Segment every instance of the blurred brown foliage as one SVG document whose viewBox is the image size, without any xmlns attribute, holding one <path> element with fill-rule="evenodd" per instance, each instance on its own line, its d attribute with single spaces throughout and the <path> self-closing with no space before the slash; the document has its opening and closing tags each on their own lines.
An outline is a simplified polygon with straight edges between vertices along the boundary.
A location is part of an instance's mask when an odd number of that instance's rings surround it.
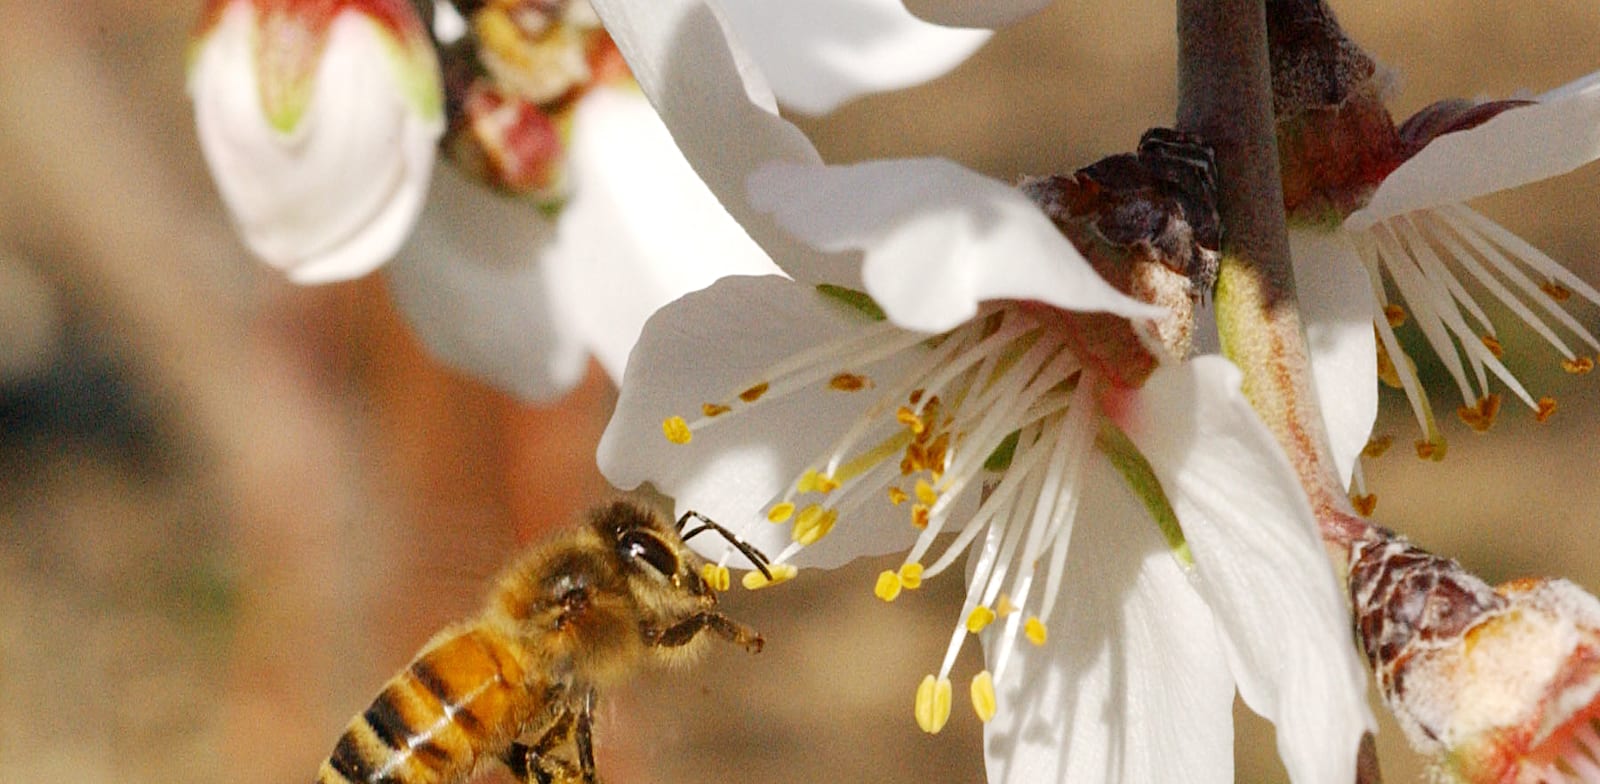
<svg viewBox="0 0 1600 784">
<path fill-rule="evenodd" d="M 199 158 L 183 88 L 183 43 L 193 4 L 118 0 L 0 3 L 0 346 L 9 352 L 37 333 L 40 361 L 4 380 L 0 437 L 0 779 L 11 781 L 307 781 L 347 720 L 434 629 L 477 605 L 486 578 L 517 544 L 570 519 L 606 491 L 591 457 L 614 394 L 599 372 L 557 406 L 535 410 L 439 367 L 423 353 L 387 304 L 382 277 L 322 288 L 294 288 L 251 260 L 233 235 Z M 937 739 L 918 734 L 909 714 L 914 684 L 939 658 L 960 590 L 949 579 L 890 607 L 870 597 L 874 562 L 837 572 L 810 574 L 783 590 L 731 597 L 732 611 L 764 631 L 771 645 L 759 658 L 722 650 L 700 669 L 651 675 L 609 701 L 600 722 L 602 764 L 612 780 L 981 781 L 979 723 L 962 712 Z M 1131 145 L 1143 128 L 1169 122 L 1174 102 L 1171 8 L 1149 0 L 1110 5 L 1069 0 L 1007 32 L 954 74 L 924 88 L 860 101 L 806 126 L 832 161 L 891 155 L 945 155 L 1001 178 L 1066 170 Z M 1442 465 L 1413 461 L 1399 450 L 1367 466 L 1383 520 L 1496 580 L 1527 573 L 1559 574 L 1600 589 L 1593 521 L 1600 501 L 1588 440 L 1600 422 L 1592 380 L 1548 373 L 1533 384 L 1562 398 L 1563 410 L 1545 427 L 1513 411 L 1490 436 L 1477 438 L 1452 421 L 1452 454 Z M 1600 64 L 1600 8 L 1575 0 L 1528 6 L 1475 0 L 1339 3 L 1351 33 L 1403 76 L 1400 115 L 1440 97 L 1547 89 Z M 1600 238 L 1600 166 L 1485 201 L 1484 209 L 1593 281 Z M 1282 781 L 1268 726 L 1242 718 L 1239 781 Z M 1416 781 L 1420 767 L 1390 723 L 1379 740 L 1391 781 Z M 1379 427 L 1408 441 L 1412 426 L 1396 405 Z"/>
</svg>

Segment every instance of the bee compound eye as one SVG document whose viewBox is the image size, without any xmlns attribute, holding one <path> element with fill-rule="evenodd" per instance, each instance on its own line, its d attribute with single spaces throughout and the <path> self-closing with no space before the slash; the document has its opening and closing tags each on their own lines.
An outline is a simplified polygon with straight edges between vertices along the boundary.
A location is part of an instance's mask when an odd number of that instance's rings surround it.
<svg viewBox="0 0 1600 784">
<path fill-rule="evenodd" d="M 639 531 L 626 531 L 618 540 L 618 552 L 626 563 L 645 563 L 666 578 L 670 578 L 677 574 L 680 564 L 679 558 L 670 546 L 659 537 L 647 532 Z"/>
</svg>

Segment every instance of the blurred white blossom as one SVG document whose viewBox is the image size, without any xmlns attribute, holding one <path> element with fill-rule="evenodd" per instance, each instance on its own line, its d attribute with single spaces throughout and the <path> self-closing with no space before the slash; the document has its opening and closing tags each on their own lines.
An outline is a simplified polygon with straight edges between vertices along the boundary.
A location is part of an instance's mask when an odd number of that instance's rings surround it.
<svg viewBox="0 0 1600 784">
<path fill-rule="evenodd" d="M 430 37 L 407 0 L 369 0 L 270 2 L 263 0 L 214 0 L 207 5 L 190 53 L 189 82 L 202 149 L 224 200 L 251 251 L 298 283 L 322 283 L 362 276 L 388 260 L 406 239 L 423 204 L 444 120 L 438 65 Z"/>
</svg>

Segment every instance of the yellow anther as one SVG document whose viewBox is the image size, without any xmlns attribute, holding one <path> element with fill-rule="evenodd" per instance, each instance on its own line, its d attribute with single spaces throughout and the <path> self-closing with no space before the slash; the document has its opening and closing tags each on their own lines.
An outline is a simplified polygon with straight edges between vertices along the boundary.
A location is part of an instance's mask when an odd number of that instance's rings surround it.
<svg viewBox="0 0 1600 784">
<path fill-rule="evenodd" d="M 1436 442 L 1425 440 L 1420 440 L 1415 443 L 1416 452 L 1419 458 L 1437 462 L 1443 460 L 1446 452 L 1446 443 L 1442 440 Z"/>
<path fill-rule="evenodd" d="M 838 373 L 829 380 L 829 387 L 835 391 L 852 392 L 870 388 L 874 385 L 871 380 L 865 376 L 851 373 Z"/>
<path fill-rule="evenodd" d="M 720 592 L 728 590 L 731 585 L 731 577 L 730 570 L 725 566 L 712 563 L 706 563 L 701 566 L 701 575 L 704 582 L 714 590 Z"/>
<path fill-rule="evenodd" d="M 1501 396 L 1491 393 L 1479 399 L 1475 406 L 1460 406 L 1457 411 L 1459 418 L 1475 431 L 1480 433 L 1488 431 L 1492 426 L 1501 406 Z"/>
<path fill-rule="evenodd" d="M 1047 639 L 1047 629 L 1045 624 L 1037 617 L 1031 617 L 1024 623 L 1024 634 L 1030 642 L 1036 646 L 1040 646 L 1044 645 Z"/>
<path fill-rule="evenodd" d="M 918 589 L 922 583 L 924 567 L 921 563 L 913 562 L 901 565 L 898 574 L 901 582 L 906 589 L 913 590 Z"/>
<path fill-rule="evenodd" d="M 1540 398 L 1535 414 L 1536 421 L 1543 423 L 1549 420 L 1557 408 L 1557 403 L 1555 399 L 1549 396 Z"/>
<path fill-rule="evenodd" d="M 812 545 L 828 534 L 838 519 L 838 510 L 813 504 L 801 511 L 796 519 L 792 532 L 792 540 L 804 546 Z"/>
<path fill-rule="evenodd" d="M 807 469 L 796 483 L 796 490 L 801 493 L 819 493 L 826 494 L 840 487 L 840 482 L 832 477 L 822 474 L 814 469 Z"/>
<path fill-rule="evenodd" d="M 684 419 L 678 416 L 673 416 L 663 420 L 663 431 L 667 439 L 674 444 L 688 444 L 692 438 L 692 432 Z"/>
<path fill-rule="evenodd" d="M 796 491 L 803 494 L 817 491 L 819 473 L 814 469 L 807 468 L 796 482 Z"/>
<path fill-rule="evenodd" d="M 1386 320 L 1391 328 L 1396 328 L 1404 324 L 1407 319 L 1406 311 L 1400 306 L 1394 304 L 1384 305 L 1383 309 Z"/>
<path fill-rule="evenodd" d="M 748 572 L 741 578 L 742 585 L 749 590 L 755 590 L 782 583 L 794 578 L 797 574 L 797 568 L 791 564 L 768 564 L 768 570 L 771 574 L 770 580 L 759 571 Z"/>
<path fill-rule="evenodd" d="M 718 416 L 731 411 L 731 407 L 723 404 L 709 403 L 703 403 L 701 408 L 703 416 L 710 418 Z"/>
<path fill-rule="evenodd" d="M 1564 359 L 1561 364 L 1562 368 L 1567 372 L 1574 375 L 1582 375 L 1591 372 L 1595 366 L 1595 361 L 1587 356 L 1580 356 L 1572 359 Z"/>
<path fill-rule="evenodd" d="M 794 513 L 796 507 L 794 503 L 785 501 L 774 505 L 767 513 L 767 519 L 773 523 L 782 523 L 788 521 Z"/>
<path fill-rule="evenodd" d="M 919 503 L 913 505 L 912 511 L 911 522 L 914 527 L 918 529 L 924 529 L 928 526 L 930 518 L 930 511 L 928 506 L 924 504 Z"/>
<path fill-rule="evenodd" d="M 943 432 L 925 449 L 925 459 L 927 470 L 932 472 L 936 481 L 941 476 L 946 463 L 946 456 L 949 450 L 951 436 L 949 432 Z"/>
<path fill-rule="evenodd" d="M 1363 517 L 1370 517 L 1375 510 L 1377 501 L 1376 494 L 1351 494 L 1350 499 L 1356 511 Z"/>
<path fill-rule="evenodd" d="M 945 725 L 949 718 L 952 700 L 952 686 L 948 678 L 937 678 L 930 674 L 925 677 L 917 689 L 914 713 L 919 727 L 926 733 L 937 734 Z"/>
<path fill-rule="evenodd" d="M 1558 302 L 1565 301 L 1572 296 L 1572 291 L 1559 283 L 1552 281 L 1548 281 L 1540 285 L 1541 289 L 1554 300 Z"/>
<path fill-rule="evenodd" d="M 973 608 L 965 621 L 965 625 L 968 632 L 975 634 L 980 632 L 996 619 L 996 614 L 992 609 L 981 605 Z"/>
<path fill-rule="evenodd" d="M 1374 458 L 1381 457 L 1393 445 L 1393 437 L 1388 435 L 1371 437 L 1362 450 L 1361 455 L 1368 458 Z"/>
<path fill-rule="evenodd" d="M 908 499 L 909 495 L 902 489 L 891 485 L 888 489 L 888 498 L 892 505 L 898 506 Z"/>
<path fill-rule="evenodd" d="M 761 382 L 739 393 L 738 397 L 743 401 L 748 403 L 752 403 L 760 399 L 768 390 L 771 386 L 766 382 Z"/>
<path fill-rule="evenodd" d="M 1499 340 L 1493 335 L 1483 335 L 1480 339 L 1483 344 L 1495 358 L 1499 358 L 1503 357 L 1504 351 L 1503 346 Z"/>
<path fill-rule="evenodd" d="M 997 702 L 991 673 L 986 670 L 979 673 L 971 682 L 970 691 L 973 706 L 979 720 L 986 723 L 994 717 L 997 709 Z"/>
<path fill-rule="evenodd" d="M 925 430 L 925 425 L 922 419 L 914 412 L 910 408 L 902 406 L 897 410 L 896 419 L 903 425 L 910 429 L 912 433 L 920 435 Z"/>
<path fill-rule="evenodd" d="M 886 602 L 892 602 L 900 593 L 903 587 L 900 577 L 893 571 L 885 570 L 878 576 L 874 590 L 876 596 Z"/>
<path fill-rule="evenodd" d="M 925 480 L 919 479 L 914 486 L 914 491 L 917 498 L 921 503 L 931 506 L 938 500 L 939 496 L 932 486 Z"/>
<path fill-rule="evenodd" d="M 900 467 L 903 475 L 908 475 L 928 469 L 927 453 L 925 446 L 918 441 L 914 441 L 906 446 Z"/>
<path fill-rule="evenodd" d="M 1002 593 L 998 600 L 996 608 L 996 613 L 998 617 L 1007 617 L 1018 609 L 1011 601 L 1007 594 Z"/>
</svg>

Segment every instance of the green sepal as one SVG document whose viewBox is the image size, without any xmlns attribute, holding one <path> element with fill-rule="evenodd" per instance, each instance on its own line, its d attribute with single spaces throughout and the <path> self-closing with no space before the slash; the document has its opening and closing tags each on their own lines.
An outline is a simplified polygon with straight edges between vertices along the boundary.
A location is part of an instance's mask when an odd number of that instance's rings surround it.
<svg viewBox="0 0 1600 784">
<path fill-rule="evenodd" d="M 1015 430 L 1004 438 L 985 460 L 983 466 L 985 470 L 993 472 L 1001 472 L 1007 470 L 1011 464 L 1020 439 L 1020 430 Z"/>
<path fill-rule="evenodd" d="M 1110 422 L 1104 422 L 1096 437 L 1096 448 L 1108 458 L 1129 487 L 1151 515 L 1173 555 L 1186 568 L 1193 568 L 1194 561 L 1175 512 L 1151 466 L 1126 434 Z"/>
<path fill-rule="evenodd" d="M 874 321 L 881 321 L 886 320 L 886 314 L 870 295 L 860 291 L 831 284 L 818 284 L 816 288 L 818 292 L 847 306 L 861 313 Z"/>
</svg>

